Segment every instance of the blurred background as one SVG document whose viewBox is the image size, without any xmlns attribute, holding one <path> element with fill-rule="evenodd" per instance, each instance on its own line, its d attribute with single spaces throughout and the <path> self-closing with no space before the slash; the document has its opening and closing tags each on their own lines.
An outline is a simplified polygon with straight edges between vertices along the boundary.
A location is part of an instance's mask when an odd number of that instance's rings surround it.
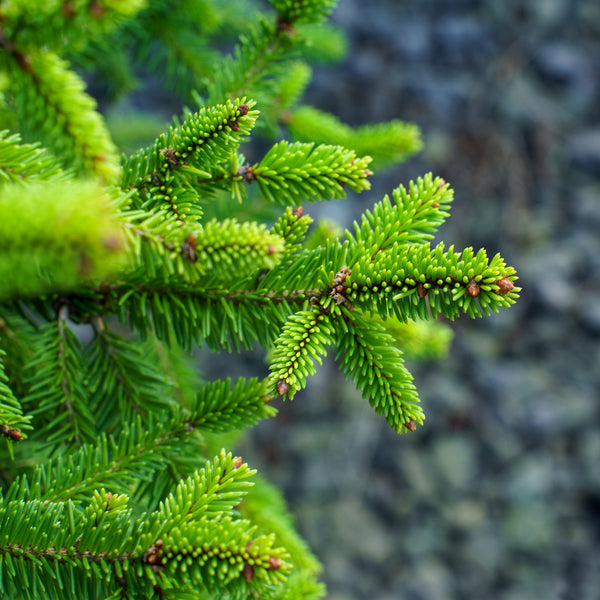
<svg viewBox="0 0 600 600">
<path fill-rule="evenodd" d="M 397 436 L 343 378 L 334 362 L 327 362 L 293 403 L 278 403 L 279 417 L 260 424 L 245 437 L 238 451 L 284 491 L 302 533 L 323 562 L 330 600 L 599 600 L 600 587 L 600 0 L 340 0 L 332 19 L 348 36 L 348 56 L 342 63 L 317 66 L 305 102 L 337 115 L 352 126 L 398 118 L 415 122 L 423 131 L 424 151 L 401 166 L 374 175 L 372 192 L 305 209 L 313 216 L 328 216 L 346 226 L 397 186 L 430 171 L 445 178 L 456 191 L 452 215 L 437 236 L 449 245 L 487 247 L 489 257 L 499 251 L 517 269 L 524 292 L 515 306 L 483 320 L 460 319 L 453 323 L 454 339 L 448 358 L 410 365 L 428 420 L 413 434 Z M 134 102 L 137 110 L 158 112 L 167 121 L 181 106 L 149 78 Z M 231 374 L 234 356 L 203 355 L 203 370 L 212 377 Z M 245 354 L 236 369 L 247 376 L 267 375 L 263 354 Z M 116 138 L 127 129 L 128 116 L 118 105 L 108 117 Z M 150 120 L 143 133 L 151 138 L 165 127 Z M 119 76 L 117 59 L 111 76 Z"/>
<path fill-rule="evenodd" d="M 243 446 L 244 456 L 282 487 L 303 533 L 324 564 L 331 600 L 599 599 L 600 588 L 600 3 L 596 0 L 369 0 L 341 0 L 332 18 L 349 36 L 349 55 L 342 64 L 316 68 L 306 102 L 333 113 L 354 125 L 396 118 L 414 121 L 423 130 L 424 151 L 406 164 L 373 177 L 373 192 L 309 210 L 314 216 L 320 210 L 347 225 L 394 187 L 429 171 L 445 178 L 456 189 L 452 216 L 437 236 L 449 245 L 487 247 L 489 256 L 499 251 L 517 269 L 524 292 L 516 306 L 484 320 L 461 319 L 452 324 L 455 336 L 449 358 L 429 363 L 410 364 L 428 420 L 413 434 L 398 437 L 341 376 L 335 364 L 326 364 L 292 403 L 282 406 L 278 417 L 255 428 Z"/>
</svg>

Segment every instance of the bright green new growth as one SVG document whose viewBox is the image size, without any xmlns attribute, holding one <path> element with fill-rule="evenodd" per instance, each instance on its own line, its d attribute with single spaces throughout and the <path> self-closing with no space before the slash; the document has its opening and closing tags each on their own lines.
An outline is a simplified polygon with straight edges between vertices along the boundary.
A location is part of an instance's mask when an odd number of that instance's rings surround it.
<svg viewBox="0 0 600 600">
<path fill-rule="evenodd" d="M 487 315 L 517 300 L 516 273 L 498 256 L 431 243 L 448 215 L 453 192 L 445 182 L 429 174 L 394 190 L 345 233 L 330 223 L 313 224 L 303 207 L 308 202 L 327 201 L 368 190 L 372 174 L 420 150 L 418 128 L 399 121 L 351 128 L 333 116 L 299 104 L 310 77 L 309 57 L 333 57 L 344 42 L 341 34 L 323 21 L 336 3 L 332 0 L 272 0 L 273 12 L 258 15 L 248 0 L 174 2 L 106 0 L 85 3 L 20 1 L 0 5 L 0 384 L 0 466 L 0 596 L 10 599 L 210 599 L 317 600 L 324 597 L 319 563 L 296 532 L 280 494 L 251 470 L 240 458 L 220 448 L 231 445 L 240 431 L 276 414 L 274 396 L 295 397 L 331 350 L 345 375 L 396 432 L 414 431 L 425 417 L 403 356 L 440 356 L 449 343 L 450 331 L 435 319 Z M 133 87 L 134 63 L 148 59 L 186 101 L 197 104 L 148 146 L 120 160 L 103 119 L 66 57 L 100 76 L 109 72 L 114 97 Z M 269 376 L 203 381 L 197 376 L 191 353 L 197 347 L 230 351 L 259 346 L 269 349 Z M 251 148 L 243 155 L 240 147 L 255 131 L 273 142 L 261 157 Z M 221 57 L 213 46 L 227 37 L 238 40 L 230 56 Z M 281 129 L 298 141 L 272 141 Z M 229 206 L 226 218 L 216 216 L 221 205 Z"/>
<path fill-rule="evenodd" d="M 51 172 L 41 160 L 42 176 L 34 184 L 35 176 L 27 186 L 17 183 L 3 184 L 0 205 L 2 217 L 0 224 L 0 299 L 33 297 L 50 293 L 66 293 L 83 285 L 108 280 L 121 269 L 125 261 L 124 234 L 116 216 L 114 204 L 106 190 L 94 182 L 76 181 L 43 181 L 42 177 Z"/>
</svg>

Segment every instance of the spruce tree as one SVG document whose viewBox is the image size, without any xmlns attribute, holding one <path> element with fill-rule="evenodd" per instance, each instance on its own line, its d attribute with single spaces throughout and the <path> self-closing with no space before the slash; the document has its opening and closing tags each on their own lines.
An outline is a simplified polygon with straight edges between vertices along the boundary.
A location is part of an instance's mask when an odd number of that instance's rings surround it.
<svg viewBox="0 0 600 600">
<path fill-rule="evenodd" d="M 437 317 L 481 317 L 516 302 L 515 270 L 484 251 L 431 245 L 436 230 L 448 216 L 453 193 L 446 181 L 428 174 L 392 191 L 343 234 L 323 223 L 312 228 L 306 205 L 368 190 L 372 174 L 420 150 L 418 128 L 400 121 L 352 128 L 316 108 L 300 105 L 314 57 L 337 56 L 344 47 L 342 34 L 325 21 L 336 0 L 274 0 L 260 13 L 250 1 L 14 0 L 0 4 L 0 432 L 5 441 L 0 452 L 0 596 L 17 599 L 202 599 L 215 598 L 312 599 L 325 597 L 318 562 L 295 531 L 280 493 L 231 450 L 234 434 L 274 414 L 273 397 L 294 398 L 329 350 L 369 403 L 398 433 L 413 431 L 425 418 L 412 379 L 403 362 L 403 349 L 416 354 L 444 346 L 447 334 Z M 105 82 L 105 94 L 115 99 L 132 89 L 140 65 L 153 69 L 189 108 L 149 146 L 121 158 L 81 74 Z M 220 352 L 262 346 L 270 350 L 268 376 L 205 381 L 196 374 L 190 354 L 198 346 Z M 270 144 L 262 156 L 247 159 L 240 150 L 254 131 Z M 232 54 L 215 51 L 237 37 Z"/>
</svg>

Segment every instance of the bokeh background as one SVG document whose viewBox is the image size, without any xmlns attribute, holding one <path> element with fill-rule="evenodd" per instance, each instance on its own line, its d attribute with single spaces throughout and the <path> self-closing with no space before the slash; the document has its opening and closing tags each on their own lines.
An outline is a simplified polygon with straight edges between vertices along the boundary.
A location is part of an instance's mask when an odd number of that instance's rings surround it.
<svg viewBox="0 0 600 600">
<path fill-rule="evenodd" d="M 261 424 L 244 443 L 244 455 L 283 488 L 303 533 L 323 562 L 331 600 L 539 600 L 598 600 L 600 591 L 600 3 L 596 0 L 341 0 L 332 18 L 349 35 L 350 53 L 344 64 L 317 68 L 306 101 L 356 124 L 399 118 L 415 121 L 424 133 L 425 151 L 404 165 L 374 177 L 372 193 L 309 210 L 320 210 L 347 225 L 398 184 L 431 170 L 453 184 L 456 196 L 452 216 L 437 237 L 457 246 L 485 246 L 491 255 L 498 251 L 519 270 L 522 298 L 516 306 L 484 320 L 453 322 L 455 337 L 449 358 L 432 363 L 410 364 L 428 418 L 415 434 L 397 436 L 340 375 L 335 364 L 326 364 L 292 403 L 284 404 L 277 419 Z"/>
<path fill-rule="evenodd" d="M 356 125 L 398 118 L 415 122 L 423 131 L 424 151 L 406 163 L 372 177 L 372 192 L 305 209 L 313 216 L 329 216 L 346 226 L 397 186 L 430 171 L 445 178 L 455 189 L 454 211 L 437 238 L 457 247 L 486 247 L 490 256 L 499 251 L 518 271 L 523 292 L 516 306 L 484 320 L 461 319 L 451 324 L 455 335 L 448 359 L 410 364 L 428 420 L 413 434 L 397 436 L 343 378 L 334 362 L 327 362 L 293 403 L 280 403 L 279 417 L 260 424 L 245 437 L 239 449 L 245 459 L 283 489 L 300 529 L 324 565 L 330 600 L 599 600 L 600 587 L 600 0 L 340 0 L 332 18 L 348 36 L 349 55 L 341 65 L 317 66 L 305 101 Z M 263 354 L 246 354 L 238 364 L 232 356 L 202 355 L 203 369 L 211 378 L 237 371 L 248 376 L 267 374 Z M 167 119 L 181 107 L 149 77 L 134 101 L 137 110 L 158 112 Z M 119 117 L 119 106 L 108 116 L 116 137 L 127 126 L 128 116 Z"/>
</svg>

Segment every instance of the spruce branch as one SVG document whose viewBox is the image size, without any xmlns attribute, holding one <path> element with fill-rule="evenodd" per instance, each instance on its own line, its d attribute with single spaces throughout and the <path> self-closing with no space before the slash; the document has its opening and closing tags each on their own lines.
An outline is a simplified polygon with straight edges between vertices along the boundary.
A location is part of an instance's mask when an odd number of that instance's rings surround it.
<svg viewBox="0 0 600 600">
<path fill-rule="evenodd" d="M 0 201 L 0 298 L 4 301 L 11 298 L 26 298 L 45 294 L 66 292 L 109 279 L 123 266 L 125 255 L 124 237 L 116 217 L 113 201 L 99 185 L 93 182 L 59 181 L 30 183 L 26 186 L 16 183 L 4 184 Z"/>
<path fill-rule="evenodd" d="M 350 243 L 349 262 L 369 257 L 374 260 L 379 252 L 385 252 L 395 245 L 418 244 L 427 242 L 433 238 L 437 229 L 449 215 L 449 206 L 453 198 L 453 192 L 445 181 L 438 177 L 434 178 L 429 174 L 424 177 L 419 177 L 416 182 L 410 182 L 408 189 L 401 185 L 392 192 L 393 204 L 386 194 L 383 200 L 375 204 L 372 211 L 367 210 L 361 217 L 360 227 L 355 221 L 353 234 L 346 230 L 346 237 Z"/>
<path fill-rule="evenodd" d="M 271 4 L 277 12 L 281 22 L 289 26 L 301 23 L 308 23 L 319 22 L 331 12 L 337 3 L 337 0 L 269 0 Z"/>
<path fill-rule="evenodd" d="M 157 510 L 159 515 L 160 529 L 152 534 L 161 536 L 175 527 L 180 527 L 188 523 L 193 522 L 202 517 L 217 518 L 226 514 L 231 514 L 234 508 L 239 505 L 245 495 L 254 484 L 247 480 L 254 475 L 257 471 L 249 469 L 248 465 L 242 462 L 241 457 L 236 457 L 223 451 L 211 461 L 207 461 L 202 469 L 197 470 L 188 478 L 179 482 L 177 486 L 159 506 Z"/>
<path fill-rule="evenodd" d="M 61 163 L 44 148 L 37 144 L 21 144 L 21 136 L 17 134 L 9 135 L 9 131 L 0 131 L 0 183 L 30 182 L 35 181 L 63 181 L 70 178 L 71 174 L 62 170 Z"/>
<path fill-rule="evenodd" d="M 291 38 L 278 29 L 274 23 L 261 17 L 240 39 L 240 43 L 234 49 L 233 55 L 224 57 L 214 65 L 213 69 L 204 82 L 206 100 L 207 104 L 214 104 L 246 94 L 259 99 L 261 106 L 271 98 L 276 89 L 276 80 L 282 72 L 287 59 L 291 57 L 290 50 L 294 47 Z M 200 96 L 196 95 L 196 101 L 200 106 L 205 102 Z"/>
<path fill-rule="evenodd" d="M 26 393 L 25 378 L 25 371 L 32 355 L 32 348 L 35 344 L 38 332 L 37 325 L 32 325 L 24 315 L 20 314 L 20 306 L 17 302 L 15 306 L 8 304 L 0 304 L 0 347 L 4 353 L 2 361 L 11 388 L 17 398 L 21 397 Z"/>
<path fill-rule="evenodd" d="M 312 70 L 308 63 L 303 60 L 294 60 L 286 65 L 285 72 L 281 74 L 278 81 L 277 104 L 280 111 L 285 111 L 298 104 L 310 82 L 312 75 Z"/>
<path fill-rule="evenodd" d="M 305 310 L 297 312 L 288 319 L 279 337 L 275 343 L 275 349 L 270 366 L 269 388 L 275 393 L 292 399 L 298 390 L 303 389 L 306 384 L 306 378 L 316 372 L 315 363 L 322 364 L 322 359 L 326 352 L 326 346 L 334 344 L 333 330 L 326 314 L 322 314 L 318 307 L 311 310 Z"/>
<path fill-rule="evenodd" d="M 287 266 L 293 261 L 295 256 L 302 250 L 302 245 L 305 239 L 309 227 L 313 220 L 310 216 L 304 213 L 304 209 L 301 206 L 294 209 L 288 207 L 285 211 L 273 225 L 272 232 L 283 239 L 285 245 L 279 265 L 280 267 Z"/>
<path fill-rule="evenodd" d="M 38 344 L 31 362 L 28 366 L 29 376 L 27 382 L 30 391 L 23 400 L 24 405 L 30 407 L 36 426 L 36 437 L 44 435 L 48 442 L 60 440 L 81 446 L 84 441 L 91 440 L 95 434 L 94 420 L 88 405 L 84 379 L 85 369 L 81 354 L 81 343 L 67 324 L 67 307 L 63 304 L 58 309 L 56 321 L 49 322 L 40 329 Z"/>
<path fill-rule="evenodd" d="M 31 416 L 23 414 L 21 405 L 15 396 L 9 384 L 4 365 L 5 351 L 0 348 L 0 435 L 14 442 L 20 442 L 25 436 L 25 431 L 32 429 L 30 424 Z"/>
<path fill-rule="evenodd" d="M 17 60 L 5 60 L 11 83 L 9 90 L 13 96 L 21 128 L 25 138 L 40 141 L 80 175 L 94 175 L 104 182 L 114 183 L 120 174 L 116 150 L 100 115 L 96 110 L 96 102 L 84 92 L 84 83 L 69 67 L 68 63 L 52 52 L 31 48 Z"/>
<path fill-rule="evenodd" d="M 282 492 L 262 477 L 256 476 L 254 480 L 254 485 L 239 505 L 239 509 L 243 517 L 248 519 L 259 526 L 260 530 L 274 533 L 278 542 L 290 553 L 290 560 L 294 566 L 294 574 L 300 574 L 309 581 L 314 582 L 323 569 L 318 560 L 312 553 L 304 539 L 298 534 L 294 527 L 294 519 L 287 508 Z M 288 580 L 286 587 L 292 582 Z"/>
<path fill-rule="evenodd" d="M 432 249 L 428 244 L 408 245 L 394 244 L 391 248 L 376 255 L 374 259 L 368 256 L 360 259 L 353 265 L 352 274 L 345 283 L 347 297 L 361 309 L 378 313 L 384 317 L 392 314 L 402 321 L 409 319 L 427 319 L 441 314 L 451 320 L 463 312 L 472 317 L 480 317 L 497 311 L 501 307 L 507 307 L 515 302 L 520 290 L 513 282 L 517 279 L 514 268 L 507 266 L 499 254 L 489 260 L 484 249 L 479 250 L 476 255 L 471 247 L 457 253 L 452 246 L 446 251 L 443 242 Z"/>
<path fill-rule="evenodd" d="M 165 289 L 164 284 L 159 283 L 154 285 L 141 284 L 133 288 L 104 288 L 96 298 L 78 299 L 77 305 L 80 319 L 95 314 L 116 313 L 134 329 L 144 335 L 151 331 L 162 341 L 170 344 L 174 339 L 179 345 L 189 349 L 195 344 L 207 346 L 211 349 L 250 349 L 256 341 L 265 346 L 271 344 L 279 332 L 279 328 L 295 307 L 302 305 L 306 298 L 304 291 L 273 293 L 267 291 L 238 288 L 227 289 L 184 286 Z"/>
<path fill-rule="evenodd" d="M 403 365 L 402 354 L 395 344 L 393 339 L 382 326 L 366 320 L 356 312 L 345 311 L 345 318 L 336 320 L 336 344 L 338 348 L 336 359 L 340 359 L 341 366 L 347 378 L 351 379 L 373 407 L 379 415 L 384 416 L 393 429 L 399 433 L 403 431 L 414 431 L 417 423 L 423 424 L 424 415 L 410 374 Z"/>
<path fill-rule="evenodd" d="M 329 200 L 346 197 L 345 186 L 357 192 L 371 188 L 368 178 L 372 173 L 367 169 L 371 157 L 357 158 L 355 153 L 338 146 L 332 146 L 296 143 L 292 144 L 283 141 L 274 145 L 259 163 L 243 170 L 243 179 L 249 183 L 256 181 L 264 197 L 273 202 L 284 204 L 297 204 L 303 201 Z"/>
<path fill-rule="evenodd" d="M 240 273 L 251 273 L 274 268 L 278 261 L 284 246 L 283 241 L 280 237 L 269 232 L 265 226 L 250 222 L 240 223 L 233 219 L 226 219 L 220 222 L 215 219 L 208 222 L 200 228 L 194 240 L 194 253 L 201 273 L 208 273 L 224 282 L 238 279 Z"/>
<path fill-rule="evenodd" d="M 97 428 L 102 431 L 112 431 L 122 423 L 129 422 L 138 414 L 147 422 L 149 415 L 170 412 L 174 409 L 173 391 L 169 382 L 140 346 L 109 330 L 100 319 L 96 318 L 94 322 L 95 336 L 85 351 L 85 360 L 88 365 L 87 386 L 90 406 Z"/>
<path fill-rule="evenodd" d="M 15 44 L 22 47 L 29 47 L 37 45 L 40 39 L 44 40 L 45 46 L 55 51 L 67 49 L 72 52 L 80 49 L 92 39 L 105 35 L 127 19 L 132 17 L 143 7 L 143 0 L 89 0 L 83 3 L 72 0 L 63 1 L 31 2 L 24 1 L 12 2 L 1 10 L 2 22 L 6 36 Z"/>
<path fill-rule="evenodd" d="M 202 387 L 192 405 L 191 410 L 196 416 L 192 418 L 191 423 L 194 428 L 214 432 L 222 432 L 252 426 L 261 419 L 270 417 L 276 414 L 277 410 L 268 404 L 272 398 L 267 394 L 266 380 L 260 381 L 256 378 L 248 379 L 238 378 L 232 389 L 230 378 L 224 380 L 213 382 Z"/>
<path fill-rule="evenodd" d="M 269 586 L 284 583 L 290 570 L 285 549 L 275 546 L 273 536 L 256 535 L 256 527 L 243 520 L 235 520 L 227 516 L 216 518 L 203 517 L 173 528 L 149 544 L 140 544 L 160 529 L 159 514 L 155 512 L 134 520 L 125 495 L 115 496 L 101 491 L 95 493 L 85 513 L 77 512 L 70 501 L 63 503 L 44 503 L 37 501 L 0 503 L 0 593 L 32 600 L 41 598 L 98 599 L 113 596 L 129 597 L 128 590 L 136 597 L 149 597 L 176 589 L 190 593 L 197 589 L 215 593 L 232 593 L 235 597 L 268 591 Z"/>
<path fill-rule="evenodd" d="M 20 477 L 7 492 L 6 498 L 17 500 L 39 499 L 48 502 L 64 502 L 69 500 L 78 505 L 85 502 L 94 490 L 105 488 L 115 493 L 130 493 L 132 487 L 137 488 L 153 478 L 156 472 L 165 471 L 179 457 L 198 456 L 201 445 L 185 417 L 181 415 L 162 421 L 144 422 L 138 417 L 124 425 L 117 436 L 101 434 L 92 442 L 86 443 L 71 453 L 58 455 L 49 461 L 37 465 L 30 475 Z"/>
<path fill-rule="evenodd" d="M 130 281 L 160 281 L 167 284 L 186 282 L 196 285 L 201 278 L 205 285 L 209 278 L 223 285 L 238 279 L 241 273 L 251 274 L 259 271 L 271 269 L 278 263 L 284 248 L 284 242 L 281 237 L 269 231 L 265 225 L 252 222 L 239 222 L 233 218 L 220 221 L 212 219 L 206 223 L 183 227 L 173 219 L 165 218 L 162 211 L 145 219 L 146 214 L 141 212 L 128 220 L 124 224 L 131 242 L 131 266 Z"/>
<path fill-rule="evenodd" d="M 413 124 L 395 119 L 384 123 L 366 125 L 353 128 L 342 122 L 335 116 L 312 107 L 304 105 L 292 110 L 284 116 L 283 121 L 294 140 L 339 145 L 354 151 L 360 156 L 368 155 L 372 157 L 371 168 L 376 172 L 403 161 L 421 150 L 422 146 L 419 129 Z"/>
<path fill-rule="evenodd" d="M 198 112 L 189 114 L 180 125 L 172 127 L 167 134 L 162 134 L 151 147 L 141 150 L 126 160 L 123 166 L 124 175 L 121 184 L 124 189 L 137 191 L 138 197 L 134 196 L 134 208 L 155 211 L 165 209 L 184 225 L 189 218 L 196 221 L 201 214 L 198 210 L 198 195 L 194 189 L 196 180 L 209 179 L 211 170 L 228 160 L 237 149 L 244 136 L 249 134 L 259 113 L 252 109 L 256 102 L 243 99 L 227 100 L 224 104 L 202 108 Z"/>
</svg>

